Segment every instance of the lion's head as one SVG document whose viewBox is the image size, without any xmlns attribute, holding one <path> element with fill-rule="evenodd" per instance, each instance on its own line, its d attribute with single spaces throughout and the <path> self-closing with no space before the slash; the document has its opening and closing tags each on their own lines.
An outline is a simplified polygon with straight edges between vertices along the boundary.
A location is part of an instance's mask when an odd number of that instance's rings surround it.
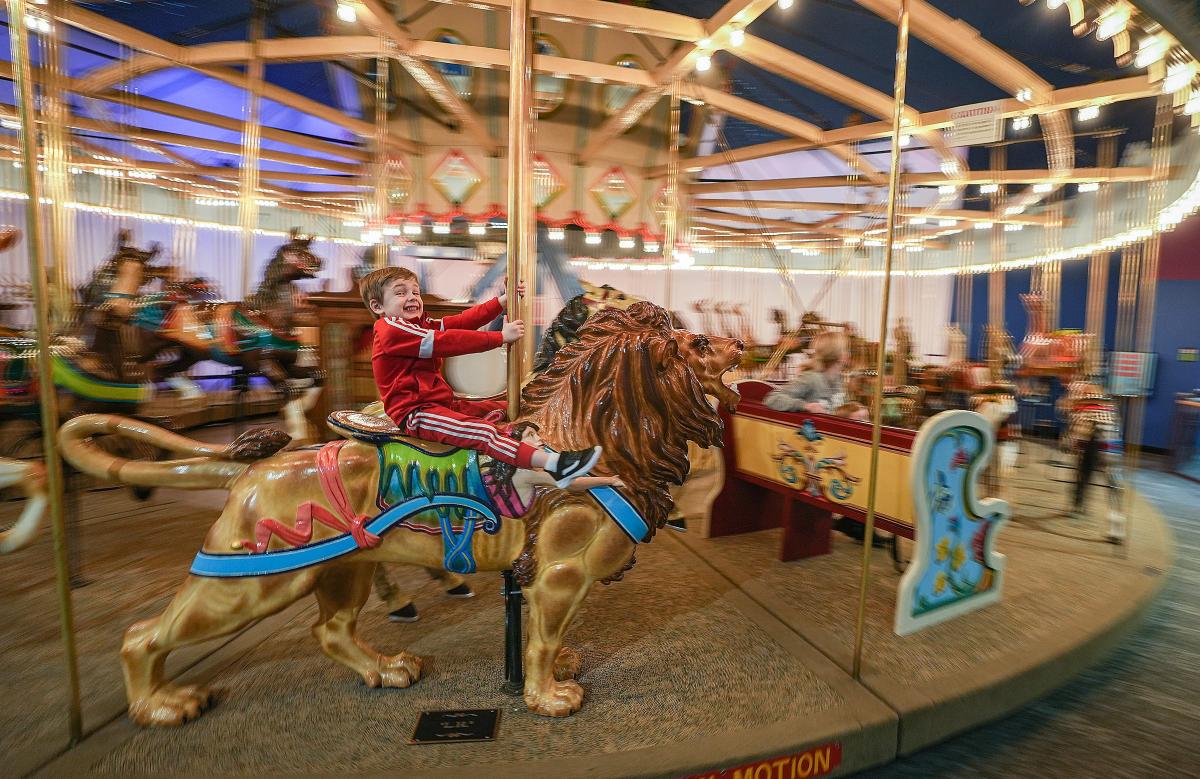
<svg viewBox="0 0 1200 779">
<path fill-rule="evenodd" d="M 701 354 L 691 338 L 678 336 L 669 326 L 669 315 L 661 308 L 642 301 L 625 310 L 607 309 L 592 316 L 579 332 L 579 340 L 562 347 L 549 367 L 523 388 L 522 419 L 536 423 L 545 441 L 558 449 L 577 449 L 597 444 L 605 448 L 601 467 L 620 476 L 629 488 L 628 493 L 650 523 L 656 527 L 665 522 L 672 505 L 667 485 L 681 484 L 689 472 L 687 448 L 689 440 L 704 448 L 722 443 L 721 420 L 706 398 L 708 386 L 736 364 L 736 359 L 723 366 L 715 352 Z M 701 366 L 703 378 L 693 369 L 693 364 Z"/>
</svg>

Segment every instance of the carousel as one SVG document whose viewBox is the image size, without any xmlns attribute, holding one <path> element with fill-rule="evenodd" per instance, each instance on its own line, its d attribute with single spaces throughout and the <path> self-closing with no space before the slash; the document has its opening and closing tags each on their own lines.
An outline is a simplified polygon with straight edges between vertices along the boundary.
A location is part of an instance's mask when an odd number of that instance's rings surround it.
<svg viewBox="0 0 1200 779">
<path fill-rule="evenodd" d="M 1162 0 L 733 0 L 696 3 L 587 0 L 363 0 L 86 3 L 8 0 L 7 94 L 0 102 L 0 569 L 7 668 L 0 740 L 14 775 L 322 773 L 788 777 L 847 775 L 907 756 L 1033 703 L 1119 646 L 1157 595 L 1174 552 L 1165 521 L 1125 482 L 1146 446 L 1159 447 L 1155 398 L 1186 389 L 1157 374 L 1157 285 L 1165 238 L 1200 207 L 1200 39 Z M 433 376 L 398 416 L 389 365 Z M 380 277 L 420 292 L 415 314 L 392 314 Z M 451 442 L 442 407 L 469 411 Z M 386 347 L 389 326 L 417 339 L 412 347 Z M 575 478 L 567 455 L 595 453 Z"/>
</svg>

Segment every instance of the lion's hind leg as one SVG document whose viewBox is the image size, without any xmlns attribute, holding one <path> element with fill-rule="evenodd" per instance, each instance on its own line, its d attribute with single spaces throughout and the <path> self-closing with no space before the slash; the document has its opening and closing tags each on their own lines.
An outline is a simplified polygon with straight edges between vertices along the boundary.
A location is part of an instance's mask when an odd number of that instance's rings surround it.
<svg viewBox="0 0 1200 779">
<path fill-rule="evenodd" d="M 356 634 L 357 617 L 371 590 L 371 582 L 375 563 L 359 563 L 333 567 L 324 571 L 316 584 L 315 591 L 320 610 L 318 620 L 312 630 L 326 655 L 359 674 L 369 687 L 406 688 L 420 679 L 422 668 L 421 658 L 403 652 L 390 656 L 384 656 L 359 640 Z"/>
<path fill-rule="evenodd" d="M 134 624 L 125 631 L 121 654 L 130 718 L 141 726 L 175 726 L 197 717 L 210 704 L 211 696 L 207 689 L 198 685 L 176 685 L 164 680 L 164 664 L 169 653 L 179 647 L 229 635 L 285 608 L 311 588 L 312 576 L 295 576 L 285 579 L 222 579 L 190 576 L 161 616 Z"/>
</svg>

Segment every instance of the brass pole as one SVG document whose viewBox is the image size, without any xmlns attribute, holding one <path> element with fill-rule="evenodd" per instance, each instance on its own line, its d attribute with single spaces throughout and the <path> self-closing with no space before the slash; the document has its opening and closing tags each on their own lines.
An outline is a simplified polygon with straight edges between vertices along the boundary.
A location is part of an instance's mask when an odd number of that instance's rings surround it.
<svg viewBox="0 0 1200 779">
<path fill-rule="evenodd" d="M 679 142 L 681 113 L 680 102 L 679 77 L 675 76 L 672 80 L 670 94 L 669 137 L 666 198 L 664 220 L 663 257 L 666 264 L 664 302 L 668 312 L 673 308 L 673 288 L 672 267 L 675 261 L 675 247 L 678 240 L 680 211 L 679 184 Z"/>
<path fill-rule="evenodd" d="M 862 568 L 855 631 L 852 674 L 854 679 L 860 679 L 867 593 L 870 582 L 870 564 L 873 547 L 879 452 L 881 437 L 881 404 L 885 364 L 892 267 L 895 244 L 897 203 L 900 198 L 901 124 L 905 103 L 909 30 L 909 0 L 901 0 L 899 9 L 891 148 L 887 213 L 887 232 L 884 262 L 884 276 L 880 316 L 879 343 L 876 358 L 876 379 L 871 403 L 872 441 L 868 480 L 867 512 L 864 532 Z"/>
<path fill-rule="evenodd" d="M 50 314 L 52 326 L 60 330 L 68 322 L 72 312 L 72 276 L 70 262 L 70 249 L 74 244 L 74 211 L 67 208 L 67 204 L 73 200 L 68 161 L 69 151 L 69 111 L 64 84 L 64 61 L 56 28 L 44 36 L 45 52 L 44 77 L 42 90 L 43 136 L 46 193 L 50 201 L 50 243 L 53 279 L 49 289 L 51 306 Z M 61 6 L 67 4 L 62 0 L 56 0 L 51 7 L 52 18 L 58 18 Z"/>
<path fill-rule="evenodd" d="M 524 339 L 525 343 L 510 347 L 508 357 L 508 407 L 510 419 L 515 419 L 519 413 L 521 384 L 532 361 L 533 334 L 530 314 L 535 293 L 535 279 L 529 271 L 536 268 L 536 238 L 532 207 L 532 160 L 530 131 L 533 123 L 530 13 L 529 0 L 513 0 L 510 12 L 510 51 L 508 127 L 507 268 L 510 319 L 523 319 L 529 329 Z M 524 281 L 526 286 L 524 300 L 517 295 L 518 281 Z"/>
<path fill-rule="evenodd" d="M 1085 331 L 1092 334 L 1087 361 L 1087 376 L 1099 375 L 1104 345 L 1104 328 L 1110 266 L 1110 250 L 1100 250 L 1090 258 L 1088 274 L 1089 287 L 1085 316 L 1086 322 Z M 1097 193 L 1094 238 L 1099 241 L 1109 233 L 1112 223 L 1113 184 L 1101 184 Z M 1100 138 L 1097 159 L 1098 166 L 1103 168 L 1116 166 L 1118 133 L 1112 133 Z"/>
<path fill-rule="evenodd" d="M 378 238 L 374 265 L 379 268 L 387 266 L 389 262 L 388 252 L 389 238 L 382 233 L 389 215 L 388 160 L 387 140 L 388 132 L 388 113 L 387 109 L 390 68 L 390 60 L 383 55 L 376 59 L 375 100 L 375 141 L 374 145 L 375 187 L 372 218 L 367 221 L 378 234 Z M 386 46 L 387 42 L 381 37 L 380 46 Z"/>
<path fill-rule="evenodd" d="M 82 738 L 80 685 L 68 567 L 67 543 L 63 512 L 63 476 L 56 436 L 59 418 L 56 391 L 52 378 L 51 341 L 44 239 L 40 217 L 41 189 L 38 177 L 37 128 L 34 110 L 33 84 L 27 35 L 22 21 L 26 15 L 26 0 L 7 0 L 14 84 L 21 128 L 19 135 L 27 196 L 26 217 L 27 246 L 36 325 L 38 382 L 44 455 L 46 463 L 60 625 L 67 668 L 69 740 L 72 745 Z"/>
<path fill-rule="evenodd" d="M 259 42 L 264 32 L 266 9 L 264 0 L 254 0 L 253 13 L 250 23 L 249 36 L 251 47 L 251 57 L 246 66 L 246 119 L 242 136 L 239 221 L 242 233 L 242 296 L 246 297 L 253 292 L 251 288 L 251 270 L 254 258 L 255 231 L 258 227 L 258 214 L 259 164 L 261 141 L 259 84 L 263 77 L 265 63 L 259 53 Z"/>
</svg>

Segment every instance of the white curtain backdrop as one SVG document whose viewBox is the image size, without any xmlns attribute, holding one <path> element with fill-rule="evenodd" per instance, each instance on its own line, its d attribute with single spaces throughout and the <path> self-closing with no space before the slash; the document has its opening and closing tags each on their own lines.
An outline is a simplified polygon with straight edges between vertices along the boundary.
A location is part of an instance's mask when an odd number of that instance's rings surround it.
<svg viewBox="0 0 1200 779">
<path fill-rule="evenodd" d="M 742 304 L 758 341 L 769 344 L 776 340 L 777 328 L 771 320 L 771 308 L 785 310 L 793 327 L 799 317 L 776 274 L 728 271 L 694 268 L 670 271 L 671 306 L 691 329 L 704 329 L 700 315 L 693 310 L 693 302 L 706 300 L 727 305 Z M 897 277 L 893 279 L 889 323 L 889 330 L 902 318 L 906 319 L 913 336 L 915 352 L 936 362 L 946 351 L 945 327 L 949 323 L 954 279 L 950 276 Z M 821 298 L 816 309 L 830 321 L 852 321 L 866 338 L 877 339 L 883 280 L 877 277 L 831 277 L 824 275 L 797 275 L 794 282 L 802 304 L 810 307 Z M 666 306 L 667 271 L 592 269 L 576 267 L 577 276 L 594 284 L 607 284 L 626 292 Z M 484 266 L 463 262 L 438 260 L 409 266 L 424 273 L 426 291 L 451 299 L 461 299 L 484 271 Z M 541 278 L 536 311 L 537 325 L 545 325 L 563 304 L 556 291 L 547 287 L 547 279 Z"/>
</svg>

